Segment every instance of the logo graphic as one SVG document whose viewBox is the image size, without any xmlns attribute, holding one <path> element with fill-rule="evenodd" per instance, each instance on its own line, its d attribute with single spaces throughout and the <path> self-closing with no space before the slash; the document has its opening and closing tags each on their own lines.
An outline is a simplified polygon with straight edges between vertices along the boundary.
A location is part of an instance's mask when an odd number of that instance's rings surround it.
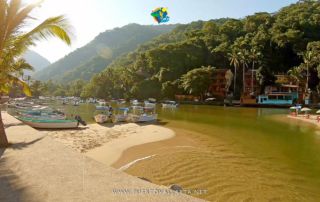
<svg viewBox="0 0 320 202">
<path fill-rule="evenodd" d="M 170 17 L 169 18 L 167 8 L 161 7 L 159 8 L 157 8 L 152 11 L 151 15 L 155 20 L 158 24 L 163 23 L 165 23 L 169 21 Z"/>
</svg>

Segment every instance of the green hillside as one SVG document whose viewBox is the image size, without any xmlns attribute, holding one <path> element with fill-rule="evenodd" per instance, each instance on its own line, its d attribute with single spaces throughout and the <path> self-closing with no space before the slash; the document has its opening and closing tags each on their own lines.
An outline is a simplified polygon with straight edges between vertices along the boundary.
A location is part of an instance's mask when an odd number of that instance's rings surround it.
<svg viewBox="0 0 320 202">
<path fill-rule="evenodd" d="M 134 97 L 139 98 L 158 97 L 172 97 L 177 93 L 196 94 L 192 90 L 182 85 L 188 71 L 205 66 L 212 66 L 218 68 L 229 68 L 233 70 L 235 66 L 230 62 L 236 59 L 239 63 L 236 89 L 231 89 L 240 95 L 242 87 L 242 69 L 254 68 L 259 70 L 257 77 L 262 91 L 264 86 L 274 82 L 274 73 L 287 73 L 290 69 L 293 77 L 298 80 L 306 74 L 306 64 L 302 54 L 312 53 L 312 58 L 307 62 L 310 73 L 309 87 L 316 93 L 319 85 L 320 37 L 320 2 L 305 0 L 286 7 L 273 14 L 263 12 L 254 14 L 243 19 L 223 19 L 204 22 L 200 21 L 185 25 L 180 25 L 171 32 L 160 36 L 153 40 L 144 44 L 134 51 L 115 60 L 107 69 L 93 77 L 91 81 L 84 89 L 82 96 L 87 97 L 99 97 L 103 98 L 114 97 Z"/>
<path fill-rule="evenodd" d="M 31 50 L 29 50 L 22 56 L 26 61 L 26 62 L 30 64 L 33 68 L 35 70 L 31 71 L 24 71 L 26 75 L 32 75 L 36 72 L 41 70 L 50 65 L 50 63 L 47 59 L 35 52 Z"/>
<path fill-rule="evenodd" d="M 138 45 L 150 40 L 157 36 L 170 31 L 176 26 L 174 25 L 150 26 L 146 26 L 135 24 L 129 24 L 129 25 L 104 32 L 100 34 L 92 41 L 85 46 L 76 50 L 68 55 L 39 72 L 36 73 L 34 77 L 39 80 L 45 81 L 50 79 L 62 82 L 70 82 L 79 78 L 89 80 L 92 76 L 92 75 L 101 71 L 116 58 L 121 55 L 132 51 L 138 47 Z"/>
</svg>

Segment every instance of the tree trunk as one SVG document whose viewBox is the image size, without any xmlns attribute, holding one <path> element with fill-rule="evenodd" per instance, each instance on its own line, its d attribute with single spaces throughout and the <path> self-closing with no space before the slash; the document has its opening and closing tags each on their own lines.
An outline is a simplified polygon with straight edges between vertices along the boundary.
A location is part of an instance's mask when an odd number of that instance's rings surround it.
<svg viewBox="0 0 320 202">
<path fill-rule="evenodd" d="M 254 91 L 254 83 L 253 79 L 254 81 L 254 76 L 255 62 L 253 62 L 252 70 L 251 81 L 251 92 L 253 95 Z"/>
<path fill-rule="evenodd" d="M 234 88 L 233 92 L 234 90 L 233 94 L 235 95 L 236 91 L 236 83 L 237 69 L 235 65 L 234 70 Z"/>
<path fill-rule="evenodd" d="M 243 65 L 243 95 L 245 92 L 245 65 Z"/>
<path fill-rule="evenodd" d="M 3 120 L 2 121 L 1 106 L 0 109 L 0 147 L 6 147 L 8 146 L 8 142 L 4 127 Z M 1 101 L 1 97 L 0 99 Z"/>
</svg>

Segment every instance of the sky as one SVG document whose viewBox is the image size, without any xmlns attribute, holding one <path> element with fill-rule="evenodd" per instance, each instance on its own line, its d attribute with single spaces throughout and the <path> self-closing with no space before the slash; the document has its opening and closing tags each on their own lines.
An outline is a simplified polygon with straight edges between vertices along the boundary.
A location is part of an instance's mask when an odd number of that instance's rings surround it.
<svg viewBox="0 0 320 202">
<path fill-rule="evenodd" d="M 164 7 L 168 8 L 170 19 L 170 24 L 181 23 L 183 24 L 199 20 L 207 20 L 225 17 L 240 18 L 259 12 L 276 12 L 281 8 L 296 2 L 298 0 L 44 0 L 44 3 L 38 8 L 33 11 L 31 16 L 38 20 L 32 22 L 34 26 L 49 17 L 55 16 L 63 14 L 67 17 L 73 27 L 72 45 L 68 46 L 56 39 L 50 39 L 46 41 L 37 42 L 37 46 L 31 48 L 52 62 L 56 61 L 74 50 L 83 46 L 92 40 L 100 33 L 117 27 L 121 27 L 130 23 L 135 23 L 147 25 L 157 24 L 150 15 L 152 10 L 158 7 Z M 35 2 L 38 0 L 24 0 L 25 4 Z"/>
</svg>

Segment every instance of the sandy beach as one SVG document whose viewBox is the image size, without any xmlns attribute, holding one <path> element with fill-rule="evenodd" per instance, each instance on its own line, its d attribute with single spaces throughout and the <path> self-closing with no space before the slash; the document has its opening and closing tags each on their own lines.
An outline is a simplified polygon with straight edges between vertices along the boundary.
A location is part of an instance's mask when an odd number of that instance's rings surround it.
<svg viewBox="0 0 320 202">
<path fill-rule="evenodd" d="M 107 165 L 112 165 L 120 158 L 124 151 L 132 147 L 149 143 L 166 140 L 174 137 L 175 135 L 174 131 L 164 127 L 155 125 L 140 125 L 132 123 L 125 124 L 105 126 L 97 124 L 93 124 L 74 130 L 45 131 L 44 133 L 67 146 L 79 152 L 83 153 L 87 156 Z"/>
<path fill-rule="evenodd" d="M 287 117 L 295 120 L 302 121 L 302 122 L 312 124 L 316 126 L 320 127 L 320 122 L 317 121 L 317 117 L 319 116 L 315 115 L 310 115 L 309 118 L 305 118 L 307 117 L 305 115 L 301 115 L 295 116 L 288 115 Z"/>
<path fill-rule="evenodd" d="M 83 148 L 87 149 L 96 145 L 94 137 L 100 140 L 104 138 L 95 134 L 89 137 L 91 144 L 80 144 L 81 141 L 74 137 L 74 144 L 71 144 L 71 138 L 58 138 L 58 135 L 66 135 L 68 131 L 60 131 L 54 135 L 53 132 L 36 130 L 22 123 L 5 112 L 2 115 L 4 121 L 7 134 L 11 146 L 6 149 L 0 149 L 0 201 L 73 201 L 178 201 L 203 201 L 186 195 L 170 192 L 167 187 L 155 185 L 120 171 L 96 161 L 74 150 Z M 126 131 L 126 127 L 132 127 L 146 131 L 153 131 L 159 128 L 151 126 L 137 126 L 129 124 L 110 128 L 105 130 L 115 130 Z M 84 135 L 86 130 L 91 131 L 93 127 L 91 126 L 85 129 L 80 129 L 81 133 L 71 133 L 75 136 L 82 134 Z M 166 194 L 160 194 L 155 192 L 149 193 L 143 191 L 146 190 L 159 190 Z M 109 138 L 105 138 L 106 141 L 112 142 Z M 111 135 L 110 131 L 104 135 Z M 55 140 L 52 139 L 53 135 L 56 136 Z M 117 137 L 126 138 L 121 135 Z M 63 140 L 65 144 L 59 143 Z M 68 142 L 69 146 L 65 146 Z"/>
</svg>

